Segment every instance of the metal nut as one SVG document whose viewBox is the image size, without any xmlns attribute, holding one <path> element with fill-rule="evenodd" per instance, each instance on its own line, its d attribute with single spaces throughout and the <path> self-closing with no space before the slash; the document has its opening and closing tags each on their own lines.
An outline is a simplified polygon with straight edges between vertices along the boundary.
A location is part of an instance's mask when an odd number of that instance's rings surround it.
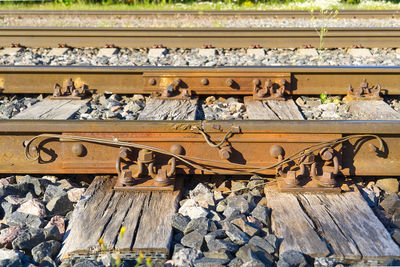
<svg viewBox="0 0 400 267">
<path fill-rule="evenodd" d="M 154 160 L 154 154 L 153 152 L 146 149 L 142 149 L 141 151 L 140 149 L 138 156 L 138 160 L 142 161 L 143 163 L 150 162 Z"/>
<path fill-rule="evenodd" d="M 232 151 L 231 148 L 231 146 L 224 146 L 220 148 L 219 152 L 220 158 L 226 160 L 230 159 Z"/>
</svg>

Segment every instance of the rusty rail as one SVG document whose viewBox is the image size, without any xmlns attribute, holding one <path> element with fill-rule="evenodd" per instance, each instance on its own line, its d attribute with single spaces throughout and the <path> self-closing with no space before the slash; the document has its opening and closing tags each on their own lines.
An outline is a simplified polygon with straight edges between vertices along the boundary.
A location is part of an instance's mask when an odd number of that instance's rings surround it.
<svg viewBox="0 0 400 267">
<path fill-rule="evenodd" d="M 283 66 L 275 67 L 179 67 L 44 67 L 16 67 L 0 66 L 0 93 L 8 94 L 21 93 L 43 93 L 54 94 L 54 84 L 66 87 L 71 78 L 77 87 L 85 84 L 92 93 L 105 93 L 132 94 L 139 93 L 143 94 L 160 93 L 169 85 L 179 81 L 181 89 L 190 89 L 193 94 L 198 95 L 252 95 L 254 90 L 254 80 L 258 79 L 262 86 L 269 80 L 279 84 L 282 78 L 286 81 L 285 87 L 287 95 L 318 95 L 324 92 L 330 94 L 347 95 L 350 85 L 356 89 L 365 78 L 369 84 L 374 85 L 380 84 L 381 95 L 400 95 L 400 67 L 287 67 Z"/>
<path fill-rule="evenodd" d="M 151 47 L 155 44 L 162 44 L 167 47 L 199 48 L 206 44 L 210 44 L 215 47 L 232 48 L 244 48 L 256 44 L 266 48 L 293 48 L 305 45 L 319 46 L 319 37 L 314 28 L 301 29 L 297 28 L 174 28 L 144 28 L 140 29 L 134 28 L 43 28 L 21 27 L 11 27 L 9 28 L 0 28 L 0 46 L 9 46 L 13 43 L 18 43 L 24 46 L 37 47 L 57 47 L 60 43 L 75 47 L 103 47 L 107 44 L 123 47 Z M 397 47 L 400 34 L 400 29 L 396 28 L 330 28 L 324 39 L 324 48 L 350 47 L 360 44 L 365 47 Z"/>
<path fill-rule="evenodd" d="M 178 159 L 176 169 L 178 173 L 221 173 L 225 174 L 240 173 L 248 173 L 258 167 L 261 174 L 275 174 L 275 169 L 262 169 L 263 167 L 276 164 L 275 154 L 271 152 L 271 146 L 281 146 L 287 156 L 295 152 L 336 139 L 352 135 L 358 136 L 334 146 L 341 159 L 340 175 L 397 175 L 400 171 L 400 123 L 392 121 L 378 122 L 356 121 L 243 121 L 237 122 L 221 121 L 209 122 L 205 121 L 181 122 L 155 122 L 69 121 L 2 121 L 0 132 L 0 152 L 1 150 L 0 172 L 5 173 L 117 173 L 115 165 L 121 147 L 128 147 L 127 144 L 134 144 L 135 149 L 130 152 L 136 158 L 140 149 L 157 152 L 151 156 L 139 156 L 144 163 L 154 159 L 154 168 L 161 169 L 170 164 L 172 146 L 180 145 L 183 149 L 176 155 L 184 155 L 185 158 L 201 168 L 196 168 Z M 219 151 L 225 146 L 213 147 L 208 144 L 203 136 L 197 130 L 202 129 L 212 141 L 221 141 L 230 148 L 228 157 L 224 157 Z M 33 156 L 39 150 L 39 158 L 31 161 L 27 160 L 24 152 L 27 141 L 41 134 L 52 134 L 33 141 L 28 149 Z M 379 135 L 383 141 L 383 149 L 371 136 L 365 138 L 359 135 Z M 239 129 L 223 139 L 226 134 L 233 126 Z M 91 142 L 91 137 L 102 141 Z M 119 142 L 127 142 L 123 146 Z M 111 143 L 106 145 L 106 141 Z"/>
</svg>

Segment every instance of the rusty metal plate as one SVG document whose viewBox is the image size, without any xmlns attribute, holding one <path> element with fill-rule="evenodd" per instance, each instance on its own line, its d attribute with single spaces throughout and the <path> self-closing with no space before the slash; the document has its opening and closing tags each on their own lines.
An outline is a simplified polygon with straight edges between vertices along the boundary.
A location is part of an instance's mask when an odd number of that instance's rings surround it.
<svg viewBox="0 0 400 267">
<path fill-rule="evenodd" d="M 161 91 L 172 84 L 173 84 L 176 79 L 180 79 L 181 83 L 180 89 L 189 89 L 196 94 L 234 94 L 238 95 L 247 94 L 252 94 L 254 86 L 253 82 L 256 78 L 263 84 L 268 80 L 278 83 L 280 79 L 285 79 L 288 84 L 288 89 L 290 89 L 290 73 L 263 73 L 259 72 L 253 73 L 240 73 L 228 72 L 224 73 L 220 72 L 200 73 L 192 72 L 194 73 L 184 73 L 180 72 L 174 73 L 149 73 L 145 72 L 143 75 L 144 92 L 150 93 L 156 91 Z"/>
<path fill-rule="evenodd" d="M 40 160 L 29 161 L 25 158 L 23 143 L 40 133 L 47 133 L 92 137 L 130 142 L 150 146 L 169 151 L 172 145 L 178 144 L 183 146 L 186 155 L 197 158 L 195 162 L 209 169 L 205 171 L 198 170 L 178 161 L 177 173 L 212 174 L 216 170 L 224 174 L 232 174 L 234 169 L 247 173 L 254 168 L 275 164 L 277 161 L 270 153 L 271 146 L 278 145 L 284 148 L 287 156 L 308 146 L 355 133 L 378 133 L 384 140 L 384 149 L 377 154 L 370 151 L 370 144 L 377 146 L 377 141 L 372 139 L 355 139 L 345 142 L 340 152 L 341 168 L 340 175 L 398 175 L 400 171 L 400 134 L 398 122 L 338 122 L 330 121 L 300 122 L 290 121 L 266 122 L 260 121 L 254 122 L 248 121 L 234 122 L 230 121 L 210 122 L 203 122 L 204 129 L 212 141 L 219 142 L 232 125 L 240 126 L 241 131 L 232 135 L 228 140 L 231 147 L 231 157 L 227 160 L 221 159 L 220 149 L 209 146 L 202 135 L 191 130 L 194 125 L 200 126 L 199 122 L 178 123 L 174 122 L 161 122 L 157 125 L 153 122 L 131 122 L 127 123 L 115 122 L 43 121 L 4 121 L 0 130 L 0 173 L 116 173 L 115 163 L 119 153 L 119 146 L 97 144 L 99 143 L 61 140 L 57 138 L 43 138 L 34 143 L 40 148 Z M 171 156 L 156 154 L 156 168 L 166 164 Z M 276 169 L 267 169 L 259 173 L 274 175 Z M 138 149 L 134 149 L 134 154 L 138 154 Z M 231 164 L 243 164 L 236 166 Z"/>
</svg>

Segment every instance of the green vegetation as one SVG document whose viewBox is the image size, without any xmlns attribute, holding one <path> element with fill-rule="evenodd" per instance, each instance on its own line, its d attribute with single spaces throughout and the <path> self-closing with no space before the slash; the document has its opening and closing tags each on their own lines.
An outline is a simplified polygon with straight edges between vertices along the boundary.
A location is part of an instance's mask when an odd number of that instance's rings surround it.
<svg viewBox="0 0 400 267">
<path fill-rule="evenodd" d="M 319 20 L 320 22 L 318 27 L 315 23 L 314 27 L 320 39 L 319 45 L 319 49 L 322 50 L 324 45 L 324 38 L 328 31 L 327 27 L 328 27 L 331 20 L 334 19 L 340 20 L 337 16 L 339 12 L 336 8 L 336 10 L 329 10 L 321 9 L 319 10 L 320 16 L 321 17 Z M 311 20 L 315 21 L 315 14 L 313 9 L 312 8 L 310 12 L 311 14 Z"/>
<path fill-rule="evenodd" d="M 111 267 L 119 267 L 122 263 L 122 262 L 119 250 L 114 251 L 110 251 L 104 242 L 103 238 L 99 238 L 98 243 L 99 247 L 97 251 L 102 251 L 102 252 L 107 254 L 110 262 Z M 140 266 L 144 263 L 147 267 L 152 267 L 152 262 L 151 258 L 147 258 L 145 262 L 143 262 L 145 257 L 144 257 L 143 253 L 140 253 L 138 257 L 136 259 L 136 263 L 135 267 L 139 267 Z M 118 236 L 118 241 L 120 241 L 123 237 L 124 233 L 126 230 L 125 226 L 121 227 L 120 232 Z"/>
<path fill-rule="evenodd" d="M 14 1 L 6 1 L 0 3 L 0 9 L 11 9 L 50 10 L 142 10 L 235 10 L 301 10 L 354 9 L 400 9 L 400 0 L 393 0 L 389 1 L 379 0 L 223 0 L 217 1 L 213 0 L 209 1 L 183 0 L 54 0 L 54 2 Z"/>
</svg>

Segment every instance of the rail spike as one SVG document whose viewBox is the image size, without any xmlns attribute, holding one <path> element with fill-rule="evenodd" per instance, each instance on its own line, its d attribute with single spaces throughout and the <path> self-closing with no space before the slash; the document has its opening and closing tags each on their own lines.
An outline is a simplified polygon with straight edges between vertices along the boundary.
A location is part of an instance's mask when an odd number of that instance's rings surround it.
<svg viewBox="0 0 400 267">
<path fill-rule="evenodd" d="M 76 81 L 74 82 L 70 77 L 64 84 L 64 89 L 60 84 L 56 83 L 54 86 L 53 95 L 50 99 L 55 100 L 80 100 L 86 97 L 89 91 L 88 85 L 84 84 L 84 83 L 78 87 L 76 85 Z"/>
<path fill-rule="evenodd" d="M 382 100 L 382 97 L 380 97 L 381 92 L 381 88 L 380 84 L 378 84 L 374 86 L 370 86 L 366 79 L 364 78 L 360 84 L 360 88 L 353 88 L 351 84 L 349 84 L 347 95 L 346 97 L 345 97 L 347 101 L 356 100 Z"/>
</svg>

